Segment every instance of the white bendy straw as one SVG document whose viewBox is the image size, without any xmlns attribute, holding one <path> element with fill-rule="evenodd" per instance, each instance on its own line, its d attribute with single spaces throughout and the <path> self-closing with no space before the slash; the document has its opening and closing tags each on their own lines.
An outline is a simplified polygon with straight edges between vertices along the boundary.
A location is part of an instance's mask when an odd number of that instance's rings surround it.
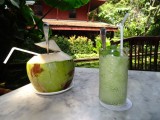
<svg viewBox="0 0 160 120">
<path fill-rule="evenodd" d="M 38 53 L 26 50 L 20 48 L 14 47 L 13 46 L 6 58 L 3 63 L 6 64 L 13 52 L 15 50 L 24 52 L 35 55 L 40 55 Z"/>
<path fill-rule="evenodd" d="M 129 15 L 129 13 L 126 13 L 126 14 L 123 20 L 118 26 L 120 29 L 120 53 L 122 57 L 123 55 L 123 27 L 125 22 Z"/>
</svg>

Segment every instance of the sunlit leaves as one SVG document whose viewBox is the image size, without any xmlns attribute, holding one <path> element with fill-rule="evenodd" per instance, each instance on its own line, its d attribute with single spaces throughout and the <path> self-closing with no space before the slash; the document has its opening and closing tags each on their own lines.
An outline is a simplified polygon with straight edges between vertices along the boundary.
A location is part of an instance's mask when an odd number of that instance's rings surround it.
<svg viewBox="0 0 160 120">
<path fill-rule="evenodd" d="M 154 10 L 158 9 L 157 8 L 157 7 L 150 6 L 149 9 L 149 11 Z"/>
<path fill-rule="evenodd" d="M 123 18 L 126 13 L 130 12 L 130 8 L 129 7 L 125 7 L 121 5 L 121 7 L 115 7 L 114 5 L 110 4 L 105 4 L 104 6 L 100 7 L 100 11 L 98 15 L 101 20 L 102 18 L 104 22 L 110 23 L 115 25 L 122 21 Z"/>
<path fill-rule="evenodd" d="M 129 12 L 131 14 L 125 23 L 124 30 L 124 36 L 127 37 L 144 35 L 153 34 L 157 33 L 156 31 L 155 33 L 154 27 L 157 31 L 158 27 L 157 27 L 158 25 L 160 30 L 159 22 L 160 20 L 160 1 L 156 0 L 121 0 L 114 2 L 112 0 L 108 0 L 105 4 L 100 7 L 98 16 L 100 21 L 101 20 L 102 20 L 108 23 L 110 23 L 116 25 L 116 23 L 119 23 L 123 18 L 125 14 L 125 13 Z M 116 34 L 118 36 L 119 34 L 120 33 Z M 151 27 L 152 29 L 148 28 Z M 153 30 L 153 33 L 152 32 Z"/>
</svg>

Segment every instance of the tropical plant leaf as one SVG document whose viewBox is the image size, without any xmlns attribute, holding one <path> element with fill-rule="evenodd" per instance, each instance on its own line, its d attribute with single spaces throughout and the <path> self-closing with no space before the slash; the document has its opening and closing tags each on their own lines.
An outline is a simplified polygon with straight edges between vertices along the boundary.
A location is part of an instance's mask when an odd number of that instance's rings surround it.
<svg viewBox="0 0 160 120">
<path fill-rule="evenodd" d="M 46 4 L 47 4 L 53 7 L 63 10 L 70 10 L 81 7 L 82 6 L 88 3 L 90 0 L 44 0 Z"/>
<path fill-rule="evenodd" d="M 18 8 L 19 8 L 19 4 L 20 4 L 19 0 L 10 0 L 11 3 Z"/>
<path fill-rule="evenodd" d="M 33 17 L 34 15 L 33 10 L 31 8 L 26 5 L 24 5 L 21 9 L 22 14 L 25 19 L 26 20 L 28 25 L 34 25 L 34 21 L 35 22 Z"/>
</svg>

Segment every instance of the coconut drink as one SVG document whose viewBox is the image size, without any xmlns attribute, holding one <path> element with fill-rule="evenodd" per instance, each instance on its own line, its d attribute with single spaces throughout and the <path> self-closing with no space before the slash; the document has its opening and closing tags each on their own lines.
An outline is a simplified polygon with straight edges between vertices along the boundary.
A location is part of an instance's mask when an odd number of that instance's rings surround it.
<svg viewBox="0 0 160 120">
<path fill-rule="evenodd" d="M 49 43 L 49 50 L 55 51 L 51 53 L 41 54 L 34 56 L 28 61 L 26 66 L 27 70 L 27 74 L 30 81 L 34 87 L 38 92 L 55 92 L 67 89 L 72 83 L 72 81 L 74 74 L 74 63 L 72 57 L 71 57 L 62 51 L 60 49 L 54 41 L 55 40 L 50 40 Z M 46 43 L 44 42 L 36 44 L 37 45 L 44 48 L 46 47 Z"/>
<path fill-rule="evenodd" d="M 74 63 L 72 57 L 68 55 L 62 51 L 61 50 L 55 42 L 54 40 L 50 40 L 49 42 L 48 40 L 49 45 L 48 48 L 54 52 L 43 54 L 41 54 L 27 50 L 21 49 L 22 48 L 13 47 L 8 54 L 3 63 L 6 64 L 12 54 L 15 50 L 31 54 L 35 55 L 26 63 L 27 74 L 30 81 L 38 93 L 46 95 L 48 93 L 54 92 L 52 94 L 62 93 L 63 92 L 70 89 L 72 86 L 72 81 L 74 74 Z M 38 43 L 35 45 L 42 47 L 42 48 L 46 48 L 46 42 L 40 42 L 42 43 Z"/>
<path fill-rule="evenodd" d="M 72 58 L 63 52 L 62 51 L 60 52 L 45 54 L 41 54 L 37 56 L 32 57 L 27 63 L 27 73 L 30 81 L 38 92 L 54 92 L 58 91 L 63 90 L 69 87 L 72 82 L 74 71 L 74 64 Z"/>
<path fill-rule="evenodd" d="M 14 50 L 24 52 L 35 55 L 27 62 L 26 67 L 28 77 L 30 81 L 34 87 L 36 89 L 37 93 L 47 95 L 51 93 L 52 94 L 62 93 L 63 92 L 70 89 L 72 86 L 72 81 L 74 74 L 74 63 L 72 57 L 63 52 L 59 47 L 54 40 L 48 40 L 49 25 L 48 24 L 44 24 L 44 33 L 46 41 L 47 42 L 42 42 L 34 44 L 36 45 L 43 48 L 47 49 L 47 53 L 45 54 L 41 54 L 27 50 L 22 49 L 20 48 L 14 47 L 11 49 L 3 63 L 6 64 Z M 49 50 L 53 52 L 49 53 Z"/>
</svg>

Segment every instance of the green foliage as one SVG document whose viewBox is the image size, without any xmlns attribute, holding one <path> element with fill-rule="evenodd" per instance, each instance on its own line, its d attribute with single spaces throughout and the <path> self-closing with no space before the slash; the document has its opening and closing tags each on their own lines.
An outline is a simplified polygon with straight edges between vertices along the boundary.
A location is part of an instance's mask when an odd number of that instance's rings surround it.
<svg viewBox="0 0 160 120">
<path fill-rule="evenodd" d="M 96 44 L 94 48 L 93 47 L 94 52 L 98 54 L 100 49 L 101 47 L 102 49 L 102 41 L 100 37 L 101 36 L 97 36 L 95 39 Z M 111 45 L 110 41 L 107 39 L 106 40 L 106 47 Z"/>
<path fill-rule="evenodd" d="M 30 50 L 32 51 L 37 50 L 35 46 L 34 45 L 35 42 L 39 42 L 43 34 L 42 33 L 42 21 L 39 20 L 34 14 L 31 8 L 24 3 L 27 1 L 23 0 L 4 0 L 6 1 L 2 1 L 0 5 L 0 33 L 1 39 L 0 39 L 3 44 L 0 45 L 0 61 L 2 62 L 12 47 L 17 47 Z M 21 56 L 15 56 L 16 59 L 20 59 L 23 60 L 28 58 L 28 54 L 27 56 L 25 52 L 24 56 L 22 53 Z M 38 29 L 33 29 L 36 22 L 37 22 L 39 21 Z"/>
<path fill-rule="evenodd" d="M 14 51 L 6 66 L 3 62 L 12 47 L 18 47 L 23 49 L 27 49 L 33 51 L 38 52 L 39 49 L 34 46 L 34 42 L 39 42 L 40 40 L 41 30 L 39 29 L 29 29 L 34 26 L 34 22 L 37 22 L 38 18 L 37 19 L 30 7 L 25 4 L 26 0 L 0 0 L 0 42 L 3 44 L 0 44 L 0 72 L 1 74 L 0 78 L 0 82 L 4 82 L 6 87 L 10 89 L 14 89 L 27 83 L 29 83 L 29 81 L 26 74 L 25 62 L 29 60 L 28 59 L 32 57 L 34 55 L 32 55 L 17 51 Z M 23 68 L 21 65 L 20 67 L 16 65 L 12 67 L 11 68 L 12 64 L 19 64 L 23 62 L 24 63 Z M 24 83 L 20 85 L 19 83 Z"/>
<path fill-rule="evenodd" d="M 95 39 L 96 44 L 94 48 L 92 49 L 97 53 L 99 53 L 99 51 L 102 46 L 102 39 L 101 41 L 100 36 L 97 36 Z"/>
<path fill-rule="evenodd" d="M 123 19 L 126 13 L 129 13 L 129 17 L 125 23 L 124 32 L 124 37 L 139 36 L 155 36 L 160 34 L 157 30 L 160 29 L 159 23 L 160 19 L 160 1 L 156 0 L 114 0 L 108 0 L 107 2 L 98 9 L 98 14 L 94 16 L 96 19 L 97 20 L 112 24 L 116 25 L 120 23 Z M 116 37 L 120 37 L 120 35 L 119 30 L 115 35 Z M 91 14 L 92 16 L 92 13 Z"/>
<path fill-rule="evenodd" d="M 24 18 L 26 20 L 26 24 L 32 25 L 36 24 L 34 22 L 34 16 L 35 18 L 34 13 L 31 8 L 25 5 L 21 7 L 21 14 Z"/>
<path fill-rule="evenodd" d="M 76 39 L 76 36 L 71 36 L 69 39 L 71 51 L 73 54 L 88 54 L 93 53 L 93 44 L 91 40 L 86 37 L 80 36 L 79 35 Z"/>
<path fill-rule="evenodd" d="M 119 2 L 115 4 L 111 3 L 108 3 L 107 1 L 107 3 L 103 5 L 99 8 L 99 12 L 98 16 L 100 20 L 104 20 L 103 21 L 108 23 L 115 24 L 115 25 L 119 23 L 123 19 L 124 15 L 130 11 L 130 8 L 125 6 L 125 5 L 120 4 Z"/>
<path fill-rule="evenodd" d="M 91 53 L 93 54 L 74 54 L 74 58 L 88 58 L 99 57 L 99 55 L 95 53 Z"/>
<path fill-rule="evenodd" d="M 156 36 L 160 34 L 159 29 L 160 31 L 160 21 L 150 27 L 148 32 L 148 36 Z"/>
<path fill-rule="evenodd" d="M 102 46 L 102 42 L 100 36 L 97 36 L 95 40 L 96 43 L 94 47 L 93 44 L 93 42 L 89 39 L 87 37 L 81 36 L 75 37 L 77 36 L 72 36 L 68 39 L 67 37 L 55 35 L 50 38 L 51 39 L 55 40 L 57 44 L 61 49 L 61 50 L 70 55 L 73 55 L 75 59 L 76 58 L 92 57 L 97 56 L 97 53 L 98 55 L 100 49 Z M 106 47 L 107 47 L 111 45 L 110 40 L 106 39 Z"/>
<path fill-rule="evenodd" d="M 77 36 L 79 37 L 73 36 L 72 36 L 68 39 L 67 37 L 55 35 L 50 38 L 51 39 L 55 40 L 57 44 L 61 49 L 61 50 L 70 55 L 73 55 L 74 59 L 75 58 L 93 57 L 97 56 L 102 45 L 101 44 L 101 40 L 99 36 L 96 37 L 95 42 L 96 40 L 96 44 L 94 47 L 92 41 L 86 37 L 82 36 Z M 106 46 L 110 46 L 110 42 L 107 38 Z"/>
<path fill-rule="evenodd" d="M 82 6 L 88 3 L 90 0 L 44 0 L 47 4 L 53 7 L 58 8 L 62 10 L 70 10 L 81 7 Z"/>
<path fill-rule="evenodd" d="M 58 36 L 56 35 L 51 38 L 51 39 L 55 40 L 55 41 L 59 47 L 60 47 L 62 51 L 70 55 L 74 55 L 73 54 L 71 51 L 70 46 L 70 42 L 67 40 L 69 39 L 63 36 Z"/>
<path fill-rule="evenodd" d="M 112 46 L 106 46 L 108 47 L 104 50 L 100 50 L 100 54 L 103 56 L 109 55 L 110 54 L 115 56 L 119 56 L 120 54 L 120 52 L 118 46 L 114 45 L 110 45 Z"/>
</svg>

